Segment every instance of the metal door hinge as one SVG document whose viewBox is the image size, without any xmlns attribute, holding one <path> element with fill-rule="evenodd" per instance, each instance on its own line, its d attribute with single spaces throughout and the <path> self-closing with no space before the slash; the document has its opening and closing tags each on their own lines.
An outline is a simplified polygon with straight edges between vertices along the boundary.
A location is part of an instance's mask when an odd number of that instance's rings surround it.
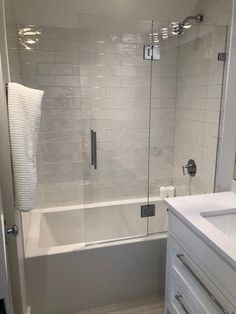
<svg viewBox="0 0 236 314">
<path fill-rule="evenodd" d="M 146 60 L 159 60 L 160 58 L 160 47 L 156 45 L 144 45 L 143 50 L 143 59 Z"/>
<path fill-rule="evenodd" d="M 220 52 L 222 53 L 218 53 L 218 61 L 226 61 L 226 52 Z"/>
<path fill-rule="evenodd" d="M 154 204 L 151 204 L 147 205 L 142 205 L 141 208 L 141 217 L 150 217 L 155 216 L 155 206 Z"/>
</svg>

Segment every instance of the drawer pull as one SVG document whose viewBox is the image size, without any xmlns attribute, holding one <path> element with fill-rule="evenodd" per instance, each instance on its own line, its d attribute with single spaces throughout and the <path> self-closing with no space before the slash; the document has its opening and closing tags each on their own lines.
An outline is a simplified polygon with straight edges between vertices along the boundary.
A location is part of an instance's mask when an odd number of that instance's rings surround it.
<svg viewBox="0 0 236 314">
<path fill-rule="evenodd" d="M 182 295 L 175 295 L 175 297 L 179 303 L 186 314 L 190 314 L 185 305 L 183 301 L 183 299 Z"/>
<path fill-rule="evenodd" d="M 207 287 L 202 281 L 196 274 L 192 269 L 191 267 L 185 259 L 183 254 L 177 254 L 176 256 L 188 270 L 193 276 L 200 285 L 205 291 L 207 294 L 213 301 L 222 312 L 222 313 L 227 314 L 229 314 L 216 298 L 210 291 Z"/>
</svg>

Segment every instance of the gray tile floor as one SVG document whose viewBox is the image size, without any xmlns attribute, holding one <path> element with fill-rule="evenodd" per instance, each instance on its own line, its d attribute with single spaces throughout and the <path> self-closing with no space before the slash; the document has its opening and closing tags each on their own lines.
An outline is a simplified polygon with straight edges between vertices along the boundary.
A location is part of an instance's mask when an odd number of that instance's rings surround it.
<svg viewBox="0 0 236 314">
<path fill-rule="evenodd" d="M 95 308 L 83 311 L 78 313 L 73 313 L 76 314 L 163 314 L 164 312 L 164 301 L 162 297 L 158 296 L 151 296 L 153 297 L 148 297 L 140 299 L 128 301 L 116 304 L 109 305 L 97 308 Z"/>
</svg>

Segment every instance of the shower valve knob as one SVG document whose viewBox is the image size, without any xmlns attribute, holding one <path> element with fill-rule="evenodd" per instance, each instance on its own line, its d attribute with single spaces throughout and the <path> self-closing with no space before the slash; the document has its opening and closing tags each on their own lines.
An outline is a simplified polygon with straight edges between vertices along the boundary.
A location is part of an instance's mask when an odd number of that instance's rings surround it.
<svg viewBox="0 0 236 314">
<path fill-rule="evenodd" d="M 190 165 L 186 164 L 188 165 L 183 165 L 182 168 L 184 177 L 186 175 L 186 171 L 184 170 L 188 169 L 187 170 L 191 167 L 193 166 L 191 165 Z"/>
<path fill-rule="evenodd" d="M 187 174 L 188 174 L 192 177 L 196 175 L 197 169 L 197 168 L 196 164 L 194 160 L 190 159 L 187 164 L 182 166 L 183 173 L 184 177 L 186 175 L 186 171 L 184 170 L 187 170 Z"/>
</svg>

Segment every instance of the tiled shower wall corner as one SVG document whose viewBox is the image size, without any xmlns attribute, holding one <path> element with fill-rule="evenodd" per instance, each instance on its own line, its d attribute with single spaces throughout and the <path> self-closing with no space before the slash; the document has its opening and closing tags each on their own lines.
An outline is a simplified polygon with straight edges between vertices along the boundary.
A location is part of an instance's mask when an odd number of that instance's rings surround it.
<svg viewBox="0 0 236 314">
<path fill-rule="evenodd" d="M 94 202 L 147 197 L 148 179 L 148 139 L 151 61 L 144 61 L 142 55 L 144 43 L 148 34 L 118 33 L 107 31 L 80 30 L 42 27 L 42 37 L 35 49 L 29 50 L 17 45 L 16 38 L 12 37 L 11 46 L 20 49 L 20 69 L 23 84 L 45 90 L 45 95 L 42 107 L 42 116 L 37 158 L 38 182 L 36 207 L 60 206 L 83 203 L 85 197 L 87 202 Z M 155 169 L 151 177 L 153 195 L 158 195 L 159 185 L 171 183 L 171 168 L 167 168 L 173 157 L 173 142 L 177 62 L 176 45 L 171 42 L 161 47 L 161 60 L 156 62 L 153 67 L 152 112 L 152 127 L 151 156 Z M 90 168 L 89 128 L 96 129 L 98 138 L 98 171 Z"/>
<path fill-rule="evenodd" d="M 208 193 L 213 192 L 214 186 L 217 144 L 218 136 L 219 118 L 221 103 L 222 82 L 224 67 L 224 62 L 217 60 L 218 52 L 225 51 L 226 31 L 225 27 L 214 27 L 209 33 L 195 39 L 186 37 L 180 42 L 179 49 L 177 85 L 176 110 L 174 157 L 173 178 L 174 184 L 177 188 L 177 194 L 182 195 Z M 190 158 L 195 160 L 197 167 L 197 174 L 193 179 L 182 174 L 182 165 L 187 163 Z M 194 29 L 190 36 L 194 38 Z"/>
<path fill-rule="evenodd" d="M 230 46 L 230 39 L 229 41 L 230 36 L 232 23 L 233 1 L 231 0 L 218 0 L 217 3 L 213 3 L 209 0 L 205 1 L 204 0 L 200 0 L 199 4 L 196 8 L 196 10 L 204 12 L 207 18 L 207 22 L 211 25 L 219 25 L 227 27 L 227 44 L 226 48 L 227 54 L 227 58 L 224 71 L 223 91 L 220 120 L 219 140 L 217 156 L 217 161 L 216 186 L 216 192 L 221 192 L 225 190 L 225 186 L 222 186 L 221 177 L 223 172 L 225 172 L 225 165 L 222 164 L 222 151 L 223 137 L 224 119 L 226 100 L 226 92 L 227 92 L 226 88 L 227 75 L 229 63 L 229 58 L 228 58 Z"/>
<path fill-rule="evenodd" d="M 228 52 L 230 31 L 232 20 L 232 0 L 220 0 L 212 2 L 211 0 L 200 0 L 196 6 L 194 14 L 204 13 L 204 20 L 207 25 L 216 25 L 215 30 L 211 34 L 211 28 L 204 30 L 204 23 L 201 27 L 203 32 L 210 33 L 202 38 L 201 44 L 196 38 L 199 32 L 188 32 L 180 43 L 179 57 L 178 68 L 178 90 L 182 88 L 182 93 L 178 93 L 176 103 L 176 132 L 174 154 L 173 181 L 177 188 L 177 195 L 186 195 L 190 192 L 195 194 L 212 192 L 214 186 L 215 164 L 217 161 L 216 184 L 216 190 L 218 190 L 218 180 L 221 150 L 222 130 L 225 101 L 225 93 L 226 75 L 228 60 L 226 59 L 225 67 L 216 60 L 218 52 Z M 187 161 L 190 155 L 195 156 L 198 164 L 198 176 L 192 180 L 188 177 L 183 178 L 180 167 L 183 163 Z M 186 57 L 185 51 L 188 51 L 192 57 L 191 63 Z M 219 118 L 221 119 L 220 124 L 219 143 L 217 144 Z M 223 84 L 223 90 L 222 101 L 220 97 L 222 82 Z M 184 119 L 185 115 L 189 118 L 190 124 Z M 191 89 L 193 93 L 190 98 L 188 93 Z M 192 40 L 195 46 L 191 45 Z M 224 77 L 221 76 L 224 70 Z M 197 62 L 196 55 L 199 57 Z M 206 96 L 204 100 L 203 95 Z"/>
</svg>

